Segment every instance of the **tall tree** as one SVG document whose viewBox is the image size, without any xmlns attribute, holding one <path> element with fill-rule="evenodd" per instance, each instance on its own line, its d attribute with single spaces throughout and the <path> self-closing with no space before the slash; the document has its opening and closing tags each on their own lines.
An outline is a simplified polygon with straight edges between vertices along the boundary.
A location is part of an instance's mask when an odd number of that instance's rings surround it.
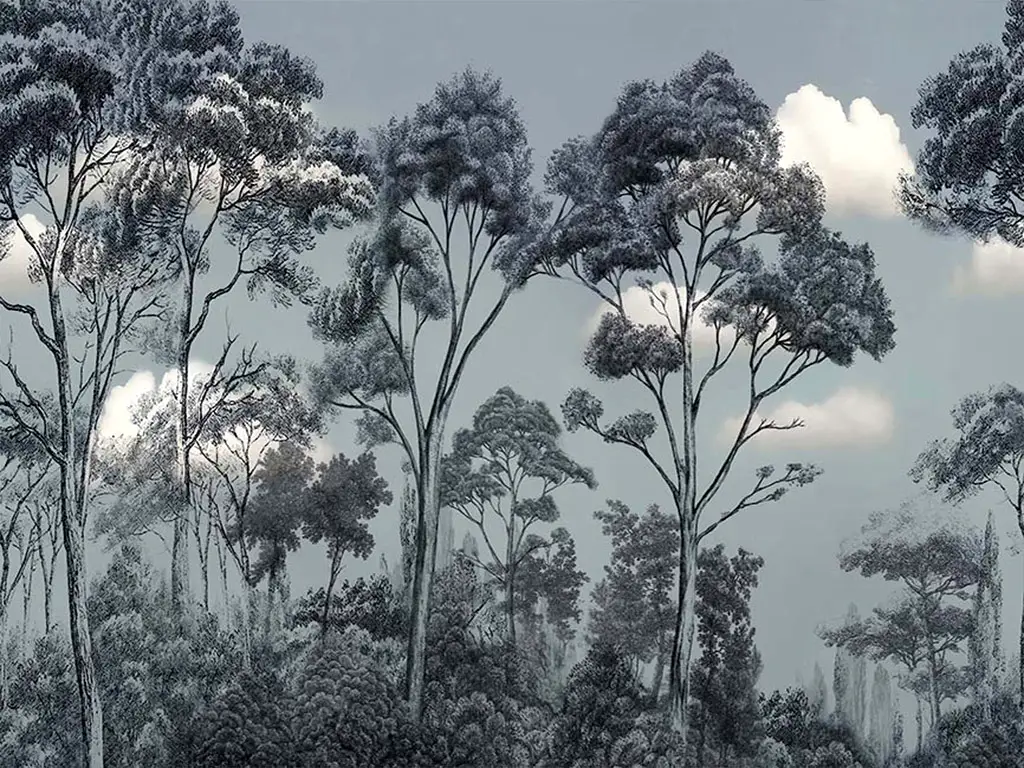
<svg viewBox="0 0 1024 768">
<path fill-rule="evenodd" d="M 179 41 L 182 51 L 154 53 L 143 71 L 175 73 L 171 84 L 147 83 L 143 87 L 172 96 L 154 115 L 155 139 L 150 151 L 136 161 L 145 182 L 133 203 L 139 232 L 166 245 L 176 277 L 174 315 L 154 347 L 176 371 L 175 457 L 171 593 L 174 610 L 181 614 L 189 585 L 188 526 L 192 504 L 191 457 L 202 429 L 190 412 L 193 353 L 215 308 L 244 287 L 251 298 L 267 292 L 275 306 L 310 300 L 317 276 L 298 256 L 313 247 L 316 234 L 370 214 L 374 194 L 354 133 L 321 128 L 306 106 L 323 94 L 313 64 L 280 46 L 260 42 L 244 45 L 237 12 L 222 0 L 211 4 L 189 0 L 125 0 L 133 17 L 116 25 L 114 32 L 130 36 L 137 25 L 157 38 Z M 229 248 L 213 247 L 219 234 Z M 218 365 L 231 370 L 231 361 L 225 357 Z"/>
<path fill-rule="evenodd" d="M 1018 528 L 1024 536 L 1024 392 L 1007 383 L 963 398 L 951 414 L 957 438 L 934 440 L 919 457 L 911 473 L 914 479 L 941 493 L 946 500 L 958 504 L 987 487 L 997 490 L 1015 516 Z M 1024 665 L 1020 667 L 1018 679 L 1019 704 L 1024 708 Z M 1024 608 L 1022 608 L 1019 636 L 1019 650 L 1024 653 Z"/>
<path fill-rule="evenodd" d="M 10 350 L 0 364 L 0 418 L 32 436 L 51 458 L 58 474 L 61 526 L 67 578 L 71 642 L 81 713 L 83 762 L 96 767 L 103 763 L 102 712 L 93 661 L 86 598 L 84 535 L 97 425 L 113 375 L 142 325 L 160 314 L 159 286 L 168 277 L 161 244 L 139 234 L 135 207 L 140 198 L 141 162 L 151 144 L 145 135 L 178 82 L 188 79 L 187 49 L 180 34 L 161 36 L 139 18 L 147 4 L 131 1 L 5 4 L 0 15 L 0 32 L 4 39 L 0 61 L 12 74 L 1 87 L 0 216 L 4 224 L 4 259 L 16 243 L 26 252 L 27 276 L 37 287 L 31 301 L 15 295 L 19 282 L 6 283 L 0 291 L 0 308 L 48 358 L 48 385 L 22 373 Z M 140 65 L 160 58 L 175 60 L 174 68 Z"/>
<path fill-rule="evenodd" d="M 395 441 L 401 447 L 415 480 L 417 511 L 410 628 L 405 689 L 414 717 L 421 716 L 431 579 L 434 572 L 441 498 L 440 467 L 448 416 L 469 360 L 514 293 L 522 288 L 534 271 L 536 256 L 534 241 L 548 211 L 530 187 L 532 164 L 525 130 L 514 101 L 506 96 L 497 77 L 468 70 L 437 87 L 433 99 L 419 106 L 411 117 L 393 120 L 376 134 L 376 167 L 380 185 L 377 228 L 370 238 L 357 241 L 351 252 L 351 275 L 345 284 L 323 292 L 309 321 L 315 334 L 329 345 L 323 364 L 318 367 L 321 399 L 331 408 L 360 411 L 360 435 L 368 446 Z M 432 371 L 423 370 L 422 333 L 432 321 L 444 326 L 441 353 Z M 488 266 L 502 276 L 496 292 L 489 292 L 481 279 Z M 404 414 L 396 406 L 406 397 L 410 407 Z"/>
<path fill-rule="evenodd" d="M 871 689 L 868 722 L 868 743 L 881 768 L 886 768 L 895 756 L 896 712 L 893 705 L 891 680 L 888 672 L 884 666 L 876 665 Z"/>
<path fill-rule="evenodd" d="M 661 692 L 665 667 L 670 653 L 675 614 L 673 591 L 679 546 L 678 525 L 656 505 L 650 505 L 642 516 L 634 513 L 621 501 L 609 500 L 607 509 L 595 512 L 604 533 L 612 539 L 612 558 L 604 569 L 605 577 L 594 586 L 590 632 L 595 639 L 616 646 L 623 655 L 637 662 L 656 662 L 651 686 L 651 697 L 657 702 Z"/>
<path fill-rule="evenodd" d="M 819 720 L 823 720 L 828 711 L 829 695 L 829 689 L 822 669 L 817 660 L 814 665 L 812 680 L 808 690 L 807 697 L 812 717 Z"/>
<path fill-rule="evenodd" d="M 318 468 L 318 476 L 312 486 L 303 529 L 305 537 L 314 543 L 326 543 L 329 566 L 329 571 L 322 616 L 322 626 L 325 634 L 329 625 L 329 614 L 333 590 L 343 564 L 343 557 L 349 553 L 365 559 L 372 550 L 374 541 L 366 523 L 376 515 L 380 506 L 390 504 L 393 498 L 384 479 L 377 475 L 375 459 L 372 453 L 365 452 L 352 461 L 340 453 Z"/>
<path fill-rule="evenodd" d="M 994 521 L 994 514 L 990 512 L 985 531 L 979 580 L 975 588 L 973 603 L 973 630 L 968 641 L 969 660 L 968 674 L 975 703 L 981 710 L 986 719 L 991 716 L 991 704 L 999 689 L 1004 670 L 1002 647 L 1002 579 L 999 567 L 999 544 Z"/>
<path fill-rule="evenodd" d="M 848 645 L 837 645 L 834 677 L 835 711 L 839 723 L 847 727 L 856 739 L 863 739 L 867 699 L 867 682 L 866 659 L 863 653 L 855 653 Z M 851 603 L 848 609 L 846 620 L 846 626 L 856 626 L 861 619 L 857 606 Z"/>
<path fill-rule="evenodd" d="M 962 605 L 969 597 L 968 589 L 978 582 L 980 565 L 980 543 L 975 536 L 940 518 L 930 520 L 917 513 L 911 503 L 905 503 L 899 510 L 873 514 L 859 537 L 847 543 L 839 563 L 845 571 L 858 571 L 865 577 L 879 576 L 903 585 L 913 607 L 907 616 L 905 603 L 899 611 L 888 614 L 888 618 L 900 621 L 896 626 L 873 625 L 851 622 L 849 631 L 830 636 L 851 649 L 853 637 L 872 647 L 874 637 L 892 639 L 909 644 L 919 621 L 923 646 L 923 659 L 927 672 L 932 720 L 937 724 L 941 715 L 941 700 L 957 696 L 955 673 L 947 656 L 959 653 L 973 626 L 971 611 Z"/>
<path fill-rule="evenodd" d="M 701 539 L 746 508 L 777 500 L 788 488 L 812 482 L 818 469 L 794 463 L 777 475 L 771 466 L 758 471 L 750 491 L 732 505 L 718 498 L 742 448 L 761 433 L 800 427 L 799 420 L 781 425 L 759 415 L 770 398 L 812 368 L 828 361 L 846 367 L 861 350 L 877 360 L 892 348 L 894 331 L 888 299 L 875 273 L 873 254 L 866 245 L 853 246 L 821 226 L 825 198 L 820 180 L 805 166 L 780 168 L 779 133 L 770 110 L 722 57 L 709 53 L 662 85 L 647 81 L 626 85 L 615 109 L 595 137 L 569 141 L 551 158 L 547 178 L 550 191 L 563 201 L 564 216 L 543 248 L 550 273 L 584 285 L 608 308 L 584 356 L 588 367 L 599 379 L 634 379 L 650 396 L 655 412 L 636 411 L 604 425 L 602 403 L 586 390 L 572 390 L 562 407 L 569 430 L 586 429 L 608 442 L 630 446 L 650 462 L 668 490 L 679 526 L 677 618 L 669 673 L 673 726 L 686 740 L 690 668 L 696 629 L 695 600 L 696 563 Z M 703 488 L 698 484 L 697 423 L 711 380 L 735 359 L 745 368 L 749 394 L 735 439 Z M 629 315 L 626 298 L 631 276 L 636 278 L 632 290 L 647 291 L 658 322 L 641 326 Z M 694 329 L 703 322 L 715 340 L 713 360 L 700 372 L 695 366 Z M 780 257 L 766 266 L 754 242 L 778 238 Z M 681 376 L 681 403 L 665 389 L 674 373 Z M 665 431 L 667 454 L 651 442 L 659 427 Z M 724 509 L 717 520 L 701 522 L 713 503 Z"/>
<path fill-rule="evenodd" d="M 508 636 L 514 650 L 516 643 L 516 588 L 518 568 L 538 550 L 550 547 L 552 542 L 538 533 L 539 526 L 555 524 L 561 515 L 553 494 L 557 489 L 570 484 L 583 484 L 590 488 L 597 487 L 592 471 L 577 464 L 559 445 L 561 429 L 544 402 L 527 400 L 508 387 L 504 387 L 478 407 L 473 418 L 473 427 L 455 432 L 452 451 L 442 462 L 442 504 L 455 510 L 479 531 L 490 558 L 476 563 L 503 593 Z M 499 529 L 497 537 L 489 521 Z"/>
</svg>

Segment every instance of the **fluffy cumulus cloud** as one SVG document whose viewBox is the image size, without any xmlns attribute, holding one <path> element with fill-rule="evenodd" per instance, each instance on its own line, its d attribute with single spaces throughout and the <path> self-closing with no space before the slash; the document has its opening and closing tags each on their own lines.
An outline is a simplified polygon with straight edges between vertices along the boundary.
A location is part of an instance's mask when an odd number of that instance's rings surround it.
<svg viewBox="0 0 1024 768">
<path fill-rule="evenodd" d="M 971 261 L 968 265 L 956 267 L 953 278 L 953 288 L 960 293 L 979 293 L 993 295 L 1002 295 L 1014 293 L 1024 293 L 1024 250 L 996 238 L 986 243 L 977 242 L 973 245 Z"/>
<path fill-rule="evenodd" d="M 32 256 L 32 250 L 19 228 L 13 227 L 6 232 L 6 241 L 3 245 L 2 258 L 0 258 L 0 290 L 12 295 L 22 293 L 31 286 L 28 275 L 28 269 Z M 45 231 L 45 225 L 33 214 L 26 214 L 20 218 L 26 230 L 34 239 Z"/>
<path fill-rule="evenodd" d="M 784 426 L 796 420 L 803 422 L 804 426 L 788 430 L 768 430 L 757 435 L 753 440 L 754 444 L 827 447 L 875 444 L 886 441 L 892 434 L 894 419 L 893 408 L 886 398 L 875 392 L 856 388 L 844 388 L 822 402 L 807 404 L 796 401 L 782 402 L 769 411 L 755 414 L 750 428 L 756 427 L 763 418 Z M 726 420 L 720 435 L 724 441 L 734 439 L 742 424 L 742 417 Z"/>
<path fill-rule="evenodd" d="M 629 287 L 623 294 L 623 306 L 628 317 L 637 324 L 650 325 L 660 325 L 675 329 L 678 325 L 678 316 L 679 306 L 671 283 L 662 282 L 652 285 L 654 296 L 650 290 L 637 286 Z M 695 347 L 699 349 L 710 349 L 713 354 L 715 343 L 715 329 L 698 318 L 693 335 Z M 596 330 L 603 316 L 614 311 L 605 305 L 598 308 L 591 317 L 585 329 L 588 336 Z M 722 332 L 722 345 L 731 345 L 733 338 L 728 328 Z M 668 317 L 661 304 L 661 300 L 665 301 Z M 680 297 L 686 294 L 681 288 Z M 698 314 L 703 311 L 700 307 Z"/>
<path fill-rule="evenodd" d="M 854 213 L 885 217 L 896 215 L 898 211 L 894 193 L 899 174 L 913 171 L 913 163 L 906 145 L 900 141 L 900 130 L 892 116 L 881 112 L 865 97 L 854 99 L 846 113 L 840 101 L 827 95 L 814 85 L 808 84 L 787 96 L 777 112 L 776 118 L 783 135 L 783 164 L 806 162 L 819 174 L 826 188 L 829 210 L 838 213 Z"/>
<path fill-rule="evenodd" d="M 164 373 L 160 379 L 151 371 L 145 370 L 137 371 L 123 384 L 110 388 L 98 425 L 100 439 L 112 443 L 135 438 L 146 418 L 146 414 L 138 413 L 138 404 L 145 398 L 156 397 L 150 413 L 154 413 L 163 406 L 169 405 L 175 396 L 179 379 L 179 372 L 173 369 Z M 332 446 L 323 438 L 313 437 L 310 454 L 316 463 L 326 463 L 335 454 Z M 190 369 L 193 381 L 197 383 L 207 381 L 214 371 L 214 366 L 201 360 L 193 360 Z M 268 448 L 274 447 L 276 443 L 270 440 L 257 440 L 248 447 L 251 461 L 256 462 Z M 242 435 L 232 433 L 224 436 L 225 444 L 230 446 L 234 440 L 236 449 L 244 444 Z"/>
</svg>

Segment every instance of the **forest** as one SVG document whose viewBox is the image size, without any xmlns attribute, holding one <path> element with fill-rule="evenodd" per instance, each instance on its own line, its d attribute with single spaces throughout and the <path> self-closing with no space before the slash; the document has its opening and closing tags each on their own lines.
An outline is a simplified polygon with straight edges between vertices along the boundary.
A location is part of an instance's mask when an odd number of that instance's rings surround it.
<svg viewBox="0 0 1024 768">
<path fill-rule="evenodd" d="M 0 759 L 0 768 L 926 768 L 1024 767 L 1024 617 L 1003 606 L 1004 566 L 1018 579 L 1023 553 L 1000 533 L 1004 522 L 1024 536 L 1024 390 L 1003 382 L 962 396 L 904 469 L 920 492 L 847 531 L 832 568 L 881 586 L 888 598 L 870 606 L 839 598 L 838 620 L 822 618 L 816 638 L 833 662 L 785 688 L 766 690 L 753 608 L 765 562 L 757 536 L 728 547 L 717 538 L 751 516 L 770 516 L 827 472 L 827 462 L 747 465 L 752 440 L 806 428 L 766 410 L 802 381 L 881 363 L 895 348 L 901 307 L 889 298 L 872 247 L 826 225 L 826 185 L 809 163 L 787 163 L 775 113 L 721 52 L 684 53 L 672 78 L 627 81 L 588 133 L 536 158 L 519 105 L 496 72 L 469 65 L 369 133 L 325 123 L 316 107 L 333 77 L 295 50 L 243 37 L 242 16 L 228 0 L 4 0 L 0 5 L 0 211 L 4 232 L 0 278 Z M 1024 247 L 1024 0 L 1008 0 L 1000 42 L 949 55 L 949 68 L 919 84 L 912 122 L 929 138 L 891 193 L 903 216 L 942 240 L 962 235 Z M 543 401 L 481 357 L 508 308 L 529 304 L 544 286 L 602 307 L 575 363 L 595 386 L 566 388 L 561 402 Z M 224 310 L 240 299 L 273 318 L 298 316 L 318 355 L 278 353 Z M 643 462 L 628 499 L 605 497 L 602 477 L 575 447 L 581 445 Z M 716 400 L 740 411 L 724 448 L 709 450 L 705 429 Z M 611 555 L 601 563 L 574 534 L 570 517 L 600 533 Z M 502 358 L 542 378 L 531 338 Z M 964 503 L 985 493 L 994 500 L 987 519 L 964 513 Z M 324 437 L 340 423 L 356 437 L 343 451 Z M 467 377 L 486 381 L 488 396 L 465 402 Z M 141 396 L 125 401 L 126 383 L 152 369 Z M 299 565 L 318 575 L 315 587 L 292 591 Z M 599 393 L 621 390 L 633 409 L 608 408 Z"/>
</svg>

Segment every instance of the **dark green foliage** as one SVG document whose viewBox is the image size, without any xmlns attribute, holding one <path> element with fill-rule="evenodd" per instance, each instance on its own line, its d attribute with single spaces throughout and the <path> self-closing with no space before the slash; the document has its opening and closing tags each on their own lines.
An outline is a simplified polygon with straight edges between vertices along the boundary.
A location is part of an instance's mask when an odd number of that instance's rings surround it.
<svg viewBox="0 0 1024 768">
<path fill-rule="evenodd" d="M 289 706 L 282 686 L 271 679 L 246 674 L 229 684 L 197 718 L 193 765 L 197 768 L 299 768 L 302 764 L 297 758 L 298 753 L 289 726 Z"/>
</svg>

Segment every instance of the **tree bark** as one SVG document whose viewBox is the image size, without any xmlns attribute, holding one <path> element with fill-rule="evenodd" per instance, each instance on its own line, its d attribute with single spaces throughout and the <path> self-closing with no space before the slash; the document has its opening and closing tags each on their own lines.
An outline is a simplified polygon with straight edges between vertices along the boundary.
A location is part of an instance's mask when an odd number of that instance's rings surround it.
<svg viewBox="0 0 1024 768">
<path fill-rule="evenodd" d="M 1019 697 L 1018 704 L 1020 708 L 1024 709 L 1024 601 L 1022 601 L 1022 609 L 1019 632 L 1018 645 L 1019 656 L 1018 675 L 1018 691 Z M 1024 535 L 1024 513 L 1018 511 L 1018 525 L 1022 535 Z"/>
<path fill-rule="evenodd" d="M 340 556 L 336 551 L 332 556 L 330 566 L 329 580 L 326 588 L 325 597 L 325 601 L 321 619 L 322 625 L 322 636 L 327 637 L 331 598 L 340 567 Z"/>
<path fill-rule="evenodd" d="M 0 711 L 6 710 L 8 706 L 9 696 L 9 655 L 8 628 L 9 622 L 8 615 L 8 611 L 5 605 L 0 605 L 0 652 L 0 687 Z"/>
<path fill-rule="evenodd" d="M 36 567 L 35 552 L 34 554 L 29 547 L 28 552 L 28 556 L 33 558 L 30 566 L 27 570 L 23 587 L 22 617 L 20 647 L 20 655 L 23 660 L 28 657 L 29 616 L 33 594 L 34 578 Z"/>
<path fill-rule="evenodd" d="M 670 716 L 673 729 L 680 735 L 685 751 L 689 718 L 688 705 L 690 694 L 690 674 L 696 629 L 695 605 L 696 601 L 695 583 L 696 578 L 697 542 L 692 523 L 684 523 L 679 562 L 679 578 L 677 612 L 670 667 Z"/>
<path fill-rule="evenodd" d="M 405 693 L 413 719 L 419 723 L 423 708 L 423 692 L 425 684 L 425 661 L 431 590 L 436 556 L 440 503 L 440 489 L 439 478 L 442 431 L 440 426 L 446 422 L 447 410 L 447 405 L 435 425 L 436 431 L 425 436 L 424 447 L 420 456 L 420 470 L 417 482 L 417 505 L 418 521 L 416 534 L 409 637 L 407 657 Z"/>
<path fill-rule="evenodd" d="M 694 319 L 692 290 L 687 290 L 680 318 L 682 349 L 682 388 L 681 449 L 677 458 L 677 471 L 678 483 L 676 505 L 680 528 L 679 578 L 676 621 L 669 675 L 670 699 L 670 721 L 673 729 L 678 733 L 684 755 L 688 744 L 688 729 L 691 663 L 696 632 L 696 593 L 695 589 L 698 548 L 699 543 L 696 518 L 697 492 L 695 414 L 693 406 L 695 396 L 692 347 L 692 324 Z"/>
<path fill-rule="evenodd" d="M 56 366 L 60 417 L 60 509 L 67 570 L 69 624 L 79 698 L 84 764 L 90 768 L 102 768 L 104 762 L 102 709 L 96 679 L 90 632 L 86 594 L 86 570 L 84 553 L 85 489 L 76 487 L 78 464 L 78 437 L 75 433 L 74 404 L 66 322 L 58 286 L 61 279 L 62 258 L 65 245 L 64 238 L 58 237 L 54 247 L 54 261 L 48 284 L 50 312 L 56 349 L 54 356 Z"/>
<path fill-rule="evenodd" d="M 651 690 L 651 702 L 652 706 L 657 707 L 660 697 L 660 692 L 663 684 L 665 665 L 665 642 L 664 633 L 660 633 L 659 637 L 655 667 Z"/>
<path fill-rule="evenodd" d="M 915 693 L 916 709 L 917 741 L 917 752 L 920 753 L 923 748 L 923 717 L 921 696 Z"/>
<path fill-rule="evenodd" d="M 510 648 L 514 652 L 517 646 L 514 599 L 515 595 L 514 540 L 514 521 L 510 521 L 508 532 L 508 538 L 506 560 L 507 564 L 505 589 L 507 629 Z M 513 513 L 510 509 L 510 518 L 513 518 Z"/>
<path fill-rule="evenodd" d="M 189 461 L 189 415 L 188 410 L 190 337 L 193 296 L 193 276 L 187 255 L 183 253 L 180 260 L 183 270 L 183 292 L 179 318 L 178 339 L 179 346 L 176 363 L 178 372 L 177 405 L 175 424 L 176 507 L 174 513 L 171 572 L 171 607 L 175 618 L 181 625 L 184 615 L 189 587 L 188 527 L 191 505 L 191 475 Z"/>
</svg>

